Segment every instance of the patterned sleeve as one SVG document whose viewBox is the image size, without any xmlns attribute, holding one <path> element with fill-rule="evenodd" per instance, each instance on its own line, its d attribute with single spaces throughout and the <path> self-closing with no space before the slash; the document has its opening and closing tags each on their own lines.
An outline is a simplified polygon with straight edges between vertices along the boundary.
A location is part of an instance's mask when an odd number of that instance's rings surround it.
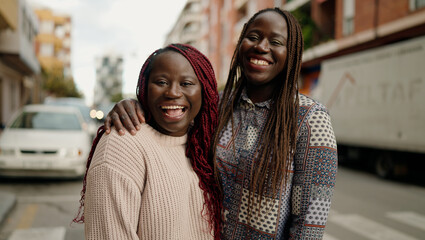
<svg viewBox="0 0 425 240">
<path fill-rule="evenodd" d="M 331 124 L 330 117 L 324 106 L 319 103 L 314 103 L 312 106 L 306 107 L 300 111 L 299 129 L 295 156 L 294 161 L 294 173 L 292 193 L 292 221 L 290 229 L 290 239 L 322 239 L 331 203 L 331 199 L 334 191 L 337 168 L 337 152 L 335 136 Z"/>
</svg>

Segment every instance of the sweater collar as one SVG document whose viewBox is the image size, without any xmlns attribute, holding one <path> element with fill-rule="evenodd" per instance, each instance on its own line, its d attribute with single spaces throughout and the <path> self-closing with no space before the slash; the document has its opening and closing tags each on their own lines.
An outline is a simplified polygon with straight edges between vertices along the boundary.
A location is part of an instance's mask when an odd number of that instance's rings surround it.
<svg viewBox="0 0 425 240">
<path fill-rule="evenodd" d="M 151 134 L 152 132 L 152 137 L 161 145 L 170 147 L 175 146 L 185 145 L 187 141 L 187 134 L 184 135 L 179 137 L 171 136 L 161 133 L 148 124 L 144 124 L 141 126 L 145 126 L 148 129 Z"/>
</svg>

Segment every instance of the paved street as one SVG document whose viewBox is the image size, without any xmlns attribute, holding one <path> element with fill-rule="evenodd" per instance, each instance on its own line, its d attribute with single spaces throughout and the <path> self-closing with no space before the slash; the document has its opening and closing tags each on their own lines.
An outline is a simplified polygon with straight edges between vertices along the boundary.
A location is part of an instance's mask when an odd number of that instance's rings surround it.
<svg viewBox="0 0 425 240">
<path fill-rule="evenodd" d="M 365 172 L 341 167 L 338 174 L 336 190 L 326 232 L 325 240 L 360 240 L 364 239 L 381 240 L 417 240 L 424 239 L 425 233 L 425 183 L 405 183 L 398 181 L 391 181 L 379 179 L 375 175 Z M 71 219 L 75 216 L 78 206 L 79 192 L 81 188 L 81 181 L 6 181 L 2 179 L 0 185 L 0 191 L 16 193 L 17 199 L 17 205 L 5 220 L 0 229 L 0 240 L 83 240 L 83 226 L 79 224 L 70 225 Z"/>
<path fill-rule="evenodd" d="M 83 225 L 79 224 L 71 224 L 71 221 L 76 214 L 78 208 L 79 192 L 82 185 L 80 180 L 73 181 L 45 180 L 16 180 L 5 182 L 5 179 L 1 179 L 0 187 L 0 191 L 15 193 L 17 198 L 17 204 L 5 220 L 0 230 L 0 240 L 65 240 L 77 240 L 84 239 L 84 234 Z"/>
<path fill-rule="evenodd" d="M 378 240 L 404 240 L 425 239 L 425 182 L 419 182 L 391 181 L 381 179 L 370 173 L 340 167 L 337 178 L 337 185 L 328 221 L 325 240 L 361 240 L 365 239 Z"/>
</svg>

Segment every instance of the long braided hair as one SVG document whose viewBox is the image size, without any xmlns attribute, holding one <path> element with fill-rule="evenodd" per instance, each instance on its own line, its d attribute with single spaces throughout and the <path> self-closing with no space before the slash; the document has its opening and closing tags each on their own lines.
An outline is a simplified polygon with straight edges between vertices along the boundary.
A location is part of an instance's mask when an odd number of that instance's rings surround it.
<svg viewBox="0 0 425 240">
<path fill-rule="evenodd" d="M 199 186 L 203 190 L 204 202 L 203 215 L 209 223 L 210 229 L 214 234 L 215 239 L 220 239 L 221 225 L 221 211 L 222 201 L 218 184 L 214 176 L 214 165 L 211 153 L 211 146 L 215 129 L 218 123 L 218 99 L 217 84 L 212 66 L 209 60 L 200 52 L 192 46 L 183 44 L 171 44 L 166 47 L 157 50 L 150 55 L 143 65 L 140 72 L 136 91 L 137 97 L 143 108 L 148 123 L 153 120 L 148 109 L 147 84 L 152 68 L 153 63 L 158 55 L 167 51 L 174 51 L 184 56 L 190 63 L 202 87 L 202 105 L 200 110 L 194 121 L 194 125 L 188 130 L 188 138 L 186 146 L 186 155 L 190 160 L 193 168 L 199 178 Z M 81 208 L 84 206 L 84 200 L 87 171 L 84 177 L 82 195 L 80 202 L 81 204 L 79 214 L 80 218 L 75 218 L 73 222 L 84 222 L 84 216 L 81 212 Z M 101 136 L 105 132 L 101 126 L 94 141 L 87 165 L 88 170 L 94 150 Z"/>
<path fill-rule="evenodd" d="M 284 69 L 277 76 L 273 81 L 277 81 L 278 85 L 275 89 L 272 95 L 272 105 L 261 136 L 259 136 L 260 142 L 257 148 L 257 155 L 250 174 L 251 179 L 249 188 L 248 209 L 248 220 L 250 219 L 253 212 L 261 207 L 261 201 L 266 195 L 276 197 L 288 180 L 290 168 L 296 146 L 297 116 L 299 107 L 298 86 L 298 77 L 300 72 L 303 47 L 303 39 L 300 25 L 294 17 L 289 12 L 276 8 L 267 8 L 260 11 L 253 15 L 244 26 L 240 36 L 232 58 L 228 79 L 220 101 L 219 110 L 220 119 L 214 140 L 214 146 L 218 144 L 221 134 L 230 120 L 232 129 L 234 135 L 233 110 L 237 105 L 243 90 L 247 83 L 247 80 L 243 73 L 243 67 L 241 63 L 241 58 L 240 47 L 249 26 L 260 14 L 271 11 L 276 12 L 282 16 L 287 24 L 288 37 L 287 42 L 287 58 Z M 215 174 L 217 181 L 220 181 L 217 162 L 215 160 Z M 216 150 L 214 150 L 214 156 L 216 157 Z M 256 213 L 260 214 L 261 210 Z"/>
</svg>

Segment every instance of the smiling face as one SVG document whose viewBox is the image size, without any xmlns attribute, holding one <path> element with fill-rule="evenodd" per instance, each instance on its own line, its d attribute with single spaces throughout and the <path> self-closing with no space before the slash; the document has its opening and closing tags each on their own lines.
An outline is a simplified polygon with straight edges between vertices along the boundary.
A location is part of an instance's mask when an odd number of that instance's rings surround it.
<svg viewBox="0 0 425 240">
<path fill-rule="evenodd" d="M 248 92 L 263 91 L 260 93 L 268 95 L 267 97 L 270 97 L 277 84 L 277 81 L 273 81 L 278 74 L 284 69 L 287 57 L 287 50 L 286 46 L 288 37 L 287 24 L 284 18 L 279 13 L 272 11 L 267 11 L 258 15 L 247 28 L 239 49 L 240 59 L 243 71 L 247 81 Z"/>
<path fill-rule="evenodd" d="M 182 136 L 187 133 L 188 128 L 191 122 L 197 115 L 200 110 L 202 103 L 202 87 L 189 61 L 182 55 L 173 51 L 166 51 L 156 56 L 154 60 L 147 84 L 147 90 L 148 108 L 155 122 L 154 127 L 159 131 L 164 134 L 172 136 Z"/>
</svg>

